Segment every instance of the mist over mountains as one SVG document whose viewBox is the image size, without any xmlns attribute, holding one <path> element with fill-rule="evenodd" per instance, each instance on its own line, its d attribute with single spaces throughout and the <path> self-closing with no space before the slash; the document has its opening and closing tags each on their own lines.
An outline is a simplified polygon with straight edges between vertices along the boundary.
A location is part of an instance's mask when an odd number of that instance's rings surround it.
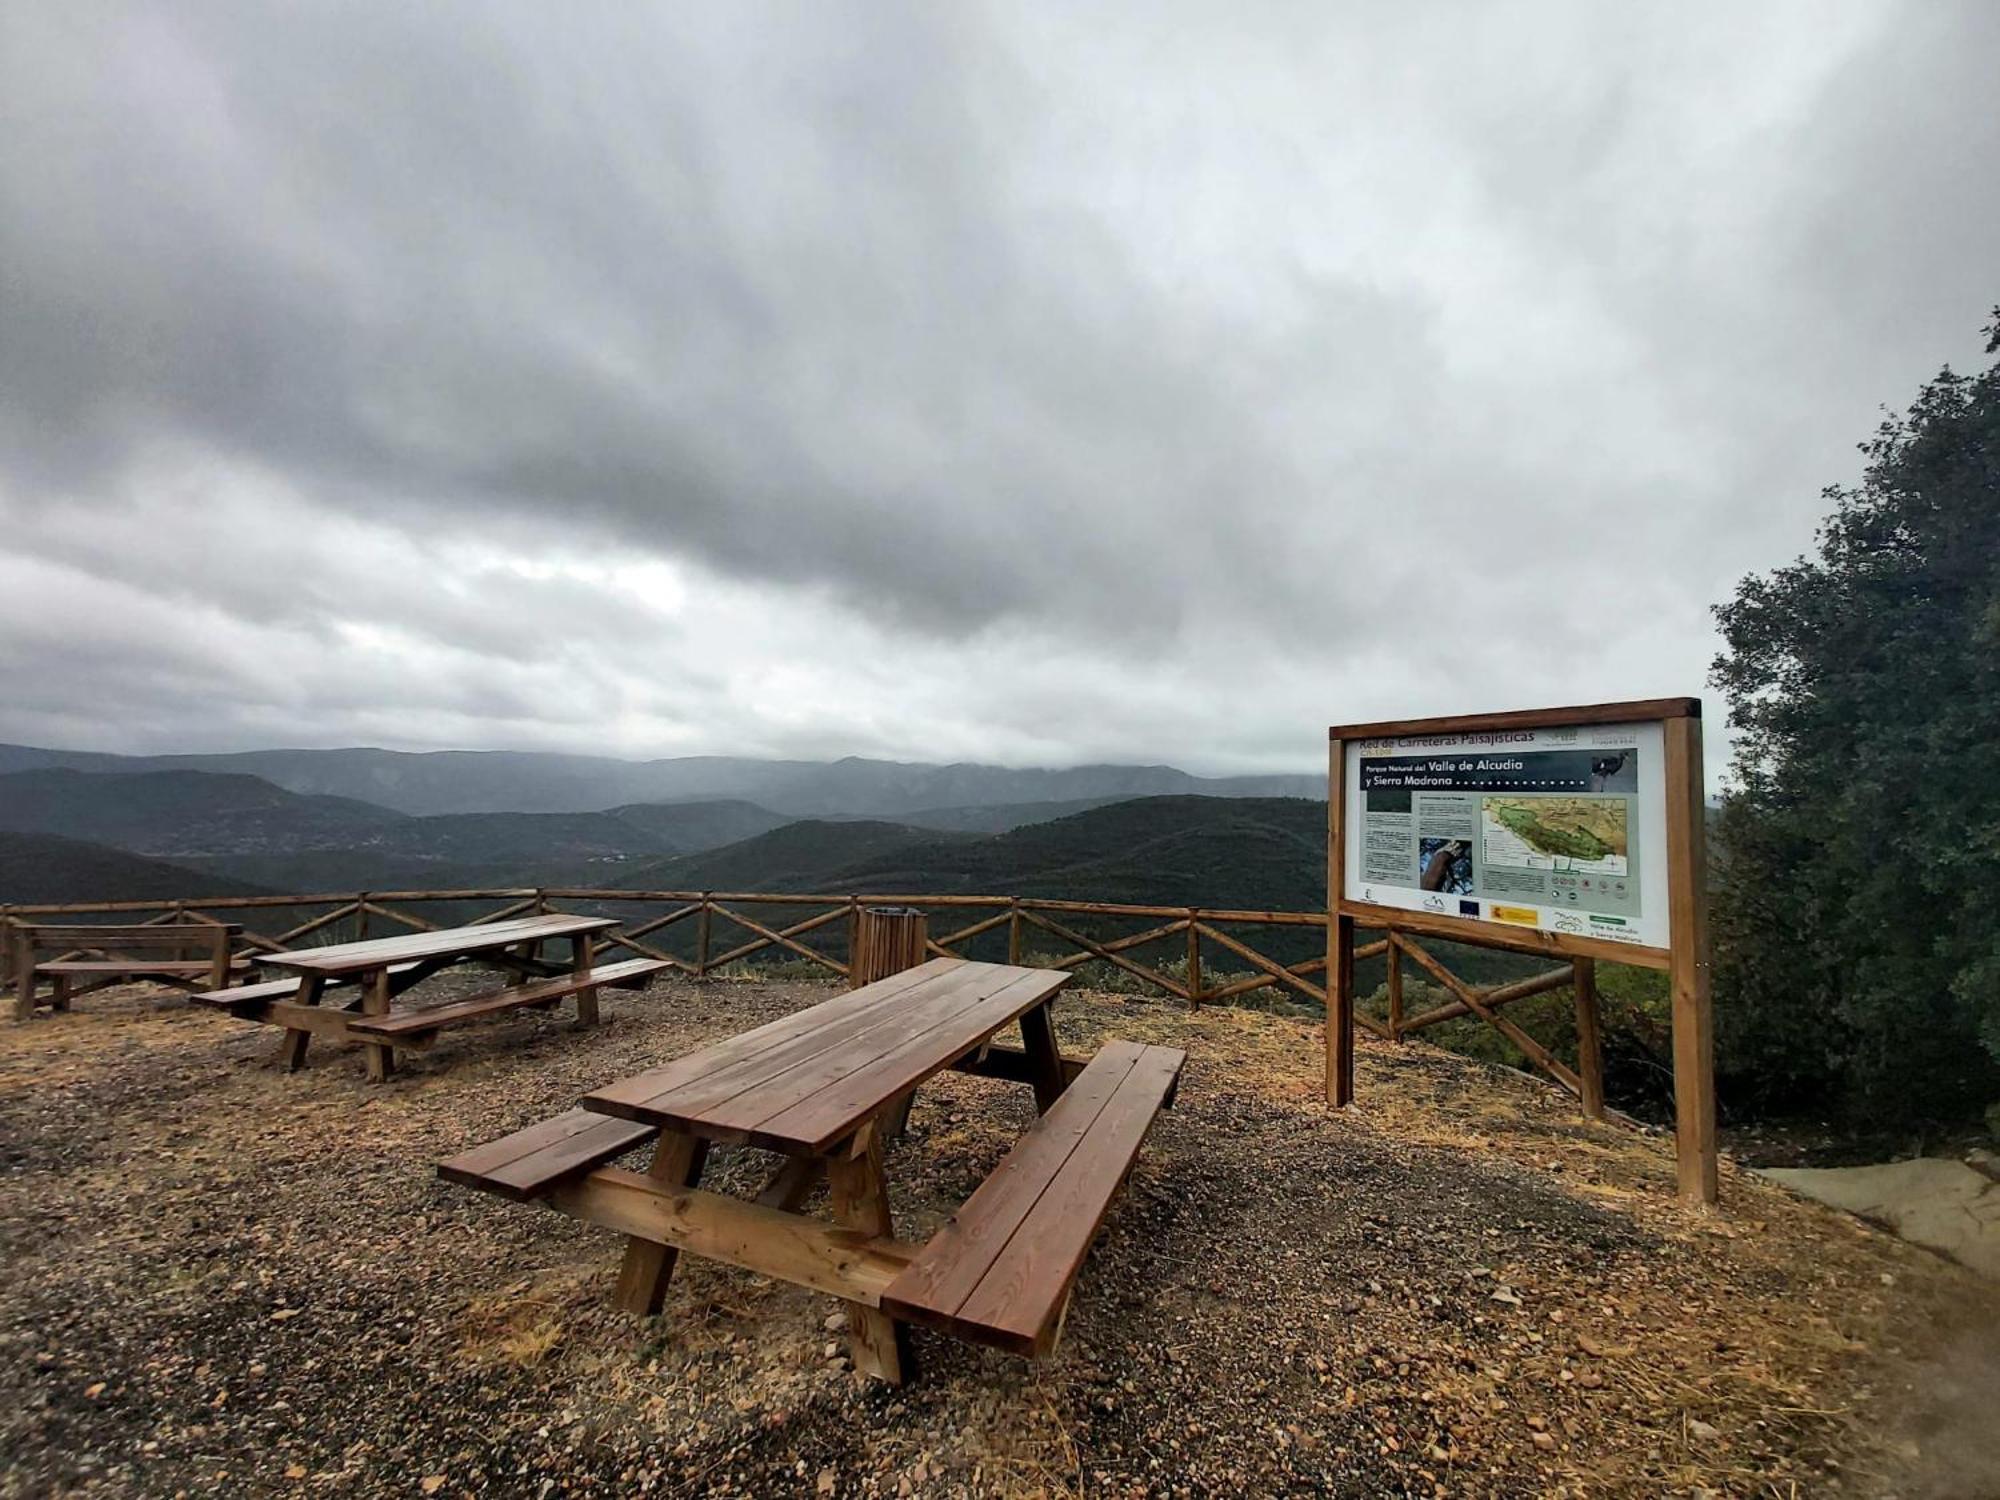
<svg viewBox="0 0 2000 1500">
<path fill-rule="evenodd" d="M 676 889 L 1006 890 L 1133 900 L 1193 900 L 1225 870 L 1247 883 L 1234 899 L 1306 898 L 1320 860 L 1306 848 L 1324 825 L 1323 803 L 1241 795 L 1298 782 L 1319 794 L 1311 777 L 1200 779 L 1169 768 L 1102 766 L 1062 772 L 844 761 L 829 764 L 709 759 L 636 763 L 583 757 L 469 753 L 414 755 L 375 751 L 275 751 L 216 756 L 127 757 L 0 746 L 0 902 L 139 897 L 171 892 L 177 871 L 189 893 L 565 885 Z M 655 799 L 559 806 L 651 787 Z M 480 810 L 412 812 L 411 807 L 497 802 Z M 752 785 L 767 799 L 697 794 Z M 1145 793 L 1160 786 L 1201 788 L 1206 795 Z M 401 805 L 351 794 L 386 789 Z"/>
<path fill-rule="evenodd" d="M 1324 797 L 1324 779 L 1306 774 L 1201 778 L 1168 766 L 1097 765 L 1054 770 L 959 764 L 905 763 L 849 758 L 833 762 L 776 761 L 710 756 L 641 761 L 535 752 L 481 751 L 402 752 L 365 748 L 139 756 L 0 745 L 0 773 L 67 768 L 101 775 L 180 771 L 251 775 L 296 794 L 354 799 L 405 814 L 591 812 L 633 804 L 741 799 L 790 817 L 904 818 L 913 814 L 1021 804 L 1089 804 L 1136 797 L 1169 795 Z"/>
</svg>

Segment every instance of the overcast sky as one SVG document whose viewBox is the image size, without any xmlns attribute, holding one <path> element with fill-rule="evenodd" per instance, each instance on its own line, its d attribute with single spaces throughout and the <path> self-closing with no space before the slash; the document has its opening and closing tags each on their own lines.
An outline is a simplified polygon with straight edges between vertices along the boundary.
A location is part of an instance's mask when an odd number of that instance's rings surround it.
<svg viewBox="0 0 2000 1500">
<path fill-rule="evenodd" d="M 0 740 L 127 751 L 350 744 L 1068 762 L 1141 758 L 1205 771 L 1314 768 L 1328 722 L 1704 691 L 1716 600 L 1810 545 L 1823 485 L 1856 477 L 1855 444 L 1945 362 L 1973 368 L 2000 283 L 2000 4 L 1966 4 L 950 6 L 144 5 L 62 2 L 0 9 Z"/>
</svg>

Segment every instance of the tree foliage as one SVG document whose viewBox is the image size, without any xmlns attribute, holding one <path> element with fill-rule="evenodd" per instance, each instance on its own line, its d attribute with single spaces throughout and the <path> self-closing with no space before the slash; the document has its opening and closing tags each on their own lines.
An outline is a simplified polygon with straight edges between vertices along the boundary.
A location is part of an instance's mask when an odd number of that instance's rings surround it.
<svg viewBox="0 0 2000 1500">
<path fill-rule="evenodd" d="M 1716 831 L 1713 923 L 1719 1056 L 1732 1092 L 1766 1108 L 1816 1108 L 1883 1125 L 1952 1117 L 2000 1099 L 2000 361 L 1975 376 L 1940 372 L 1904 415 L 1889 417 L 1862 449 L 1869 459 L 1859 486 L 1827 490 L 1832 512 L 1819 529 L 1817 555 L 1742 582 L 1734 599 L 1715 611 L 1726 643 L 1711 680 L 1732 698 L 1738 786 L 1726 797 Z M 1986 353 L 2000 352 L 2000 308 L 1996 308 Z"/>
</svg>

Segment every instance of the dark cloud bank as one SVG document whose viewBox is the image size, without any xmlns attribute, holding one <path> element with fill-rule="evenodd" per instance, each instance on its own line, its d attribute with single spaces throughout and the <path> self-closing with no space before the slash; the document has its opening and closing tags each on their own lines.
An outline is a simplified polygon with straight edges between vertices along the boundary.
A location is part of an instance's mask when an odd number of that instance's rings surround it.
<svg viewBox="0 0 2000 1500">
<path fill-rule="evenodd" d="M 1806 545 L 1822 485 L 1854 473 L 1853 442 L 1941 362 L 1973 358 L 2000 240 L 2000 111 L 1990 106 L 2000 9 L 1980 3 L 1818 7 L 1542 7 L 1393 14 L 1375 9 L 839 7 L 554 10 L 531 6 L 12 6 L 0 34 L 0 738 L 121 750 L 351 743 L 1040 761 L 1167 759 L 1202 770 L 1310 769 L 1328 720 L 1699 690 L 1713 643 L 1705 611 L 1740 576 Z"/>
</svg>

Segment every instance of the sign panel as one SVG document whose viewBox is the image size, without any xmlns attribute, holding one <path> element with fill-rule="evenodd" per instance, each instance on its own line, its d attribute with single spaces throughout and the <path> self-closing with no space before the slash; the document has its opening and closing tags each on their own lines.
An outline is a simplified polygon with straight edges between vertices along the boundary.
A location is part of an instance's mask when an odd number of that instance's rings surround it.
<svg viewBox="0 0 2000 1500">
<path fill-rule="evenodd" d="M 1660 949 L 1669 947 L 1664 736 L 1659 722 L 1508 729 L 1494 728 L 1349 741 L 1345 757 L 1346 897 L 1352 901 L 1480 923 Z"/>
</svg>

